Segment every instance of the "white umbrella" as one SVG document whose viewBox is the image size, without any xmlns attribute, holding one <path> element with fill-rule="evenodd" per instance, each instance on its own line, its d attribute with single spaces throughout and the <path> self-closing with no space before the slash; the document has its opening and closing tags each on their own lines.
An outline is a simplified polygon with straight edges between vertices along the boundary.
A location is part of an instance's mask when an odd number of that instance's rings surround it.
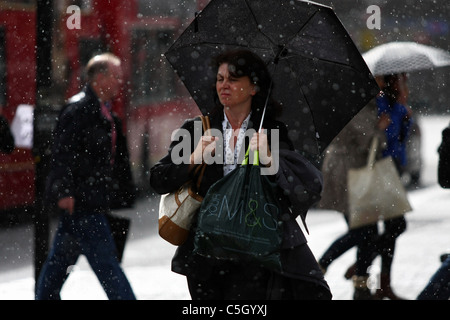
<svg viewBox="0 0 450 320">
<path fill-rule="evenodd" d="M 438 67 L 450 66 L 450 53 L 442 49 L 420 44 L 413 42 L 392 42 L 380 45 L 370 50 L 363 54 L 364 60 L 374 76 L 416 71 L 432 69 Z"/>
</svg>

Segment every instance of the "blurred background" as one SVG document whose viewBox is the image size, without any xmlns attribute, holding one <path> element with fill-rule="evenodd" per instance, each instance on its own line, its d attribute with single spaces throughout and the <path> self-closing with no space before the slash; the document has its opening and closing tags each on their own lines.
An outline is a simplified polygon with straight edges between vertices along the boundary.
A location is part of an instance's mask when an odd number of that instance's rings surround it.
<svg viewBox="0 0 450 320">
<path fill-rule="evenodd" d="M 125 122 L 129 142 L 133 173 L 139 192 L 143 196 L 151 192 L 149 185 L 149 169 L 166 151 L 172 130 L 177 129 L 184 119 L 199 114 L 197 107 L 165 59 L 163 54 L 209 0 L 92 0 L 64 1 L 0 0 L 0 106 L 9 122 L 14 124 L 16 141 L 20 141 L 12 155 L 0 154 L 0 219 L 12 219 L 18 212 L 32 214 L 40 198 L 50 153 L 51 133 L 59 110 L 67 98 L 79 91 L 84 82 L 82 70 L 88 59 L 98 52 L 109 51 L 122 58 L 125 72 L 125 81 L 122 95 L 113 108 Z M 348 31 L 361 53 L 383 43 L 394 41 L 412 41 L 444 49 L 450 52 L 449 29 L 450 3 L 446 0 L 318 0 L 318 2 L 332 7 Z M 430 115 L 447 115 L 450 111 L 450 69 L 445 67 L 409 75 L 410 103 L 417 118 Z M 368 21 L 373 13 L 366 10 L 373 4 L 380 8 L 380 29 L 370 27 Z M 416 159 L 420 178 L 420 127 L 417 127 L 417 141 L 412 141 Z"/>
</svg>

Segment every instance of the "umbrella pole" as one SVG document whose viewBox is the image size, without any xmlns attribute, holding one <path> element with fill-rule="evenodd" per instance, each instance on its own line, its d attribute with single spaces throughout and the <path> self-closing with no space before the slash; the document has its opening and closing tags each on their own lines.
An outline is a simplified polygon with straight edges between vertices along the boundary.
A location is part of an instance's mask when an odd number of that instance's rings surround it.
<svg viewBox="0 0 450 320">
<path fill-rule="evenodd" d="M 266 99 L 263 111 L 261 118 L 260 126 L 258 132 L 261 133 L 262 131 L 262 127 L 265 115 L 266 110 L 271 92 L 272 90 L 273 81 L 271 78 L 271 82 L 270 84 L 268 93 Z M 260 151 L 256 150 L 254 152 L 254 163 L 252 164 L 259 166 L 259 152 Z M 249 147 L 246 154 L 246 159 L 244 159 L 243 165 L 248 163 L 248 153 L 250 149 Z M 244 162 L 247 161 L 246 163 Z"/>
<path fill-rule="evenodd" d="M 263 122 L 265 115 L 265 114 L 269 99 L 272 89 L 273 84 L 273 80 L 271 78 L 271 82 L 270 84 L 268 93 L 266 99 L 262 115 L 260 125 L 258 132 L 261 133 L 262 129 Z"/>
</svg>

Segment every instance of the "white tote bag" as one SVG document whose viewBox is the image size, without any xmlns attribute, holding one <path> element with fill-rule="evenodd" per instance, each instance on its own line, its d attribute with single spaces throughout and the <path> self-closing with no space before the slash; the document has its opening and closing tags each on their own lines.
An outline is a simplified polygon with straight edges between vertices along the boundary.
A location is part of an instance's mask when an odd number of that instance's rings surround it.
<svg viewBox="0 0 450 320">
<path fill-rule="evenodd" d="M 395 166 L 391 157 L 385 157 L 375 162 L 376 151 L 378 144 L 378 139 L 374 137 L 368 157 L 368 161 L 366 166 L 358 169 L 350 169 L 347 176 L 348 182 L 348 197 L 350 214 L 349 219 L 350 228 L 356 228 L 369 224 L 376 223 L 380 218 L 386 220 L 391 218 L 398 217 L 412 210 L 407 195 L 406 191 L 401 181 Z"/>
</svg>

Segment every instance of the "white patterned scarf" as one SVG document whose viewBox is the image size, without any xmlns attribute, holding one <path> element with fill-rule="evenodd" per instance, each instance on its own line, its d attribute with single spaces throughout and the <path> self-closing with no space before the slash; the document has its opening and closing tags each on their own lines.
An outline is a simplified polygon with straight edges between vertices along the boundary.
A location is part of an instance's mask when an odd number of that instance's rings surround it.
<svg viewBox="0 0 450 320">
<path fill-rule="evenodd" d="M 242 146 L 244 142 L 245 133 L 248 127 L 249 119 L 250 121 L 251 112 L 243 122 L 239 131 L 235 148 L 233 150 L 230 142 L 233 134 L 233 130 L 231 125 L 224 111 L 224 119 L 222 123 L 224 138 L 223 146 L 224 150 L 224 161 L 223 170 L 225 175 L 234 170 L 237 166 L 238 161 Z"/>
</svg>

